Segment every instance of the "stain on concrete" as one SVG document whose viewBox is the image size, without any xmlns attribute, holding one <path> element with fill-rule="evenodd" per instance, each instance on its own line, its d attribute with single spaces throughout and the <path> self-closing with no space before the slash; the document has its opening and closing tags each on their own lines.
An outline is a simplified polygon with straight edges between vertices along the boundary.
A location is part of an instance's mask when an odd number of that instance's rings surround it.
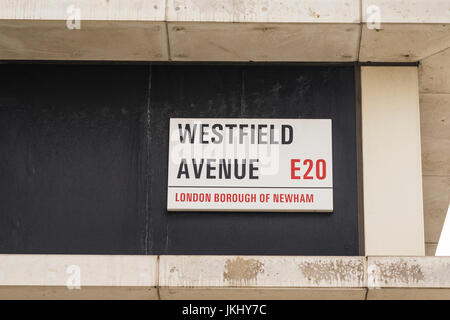
<svg viewBox="0 0 450 320">
<path fill-rule="evenodd" d="M 252 29 L 256 31 L 266 32 L 273 31 L 277 29 L 276 27 L 271 27 L 264 26 L 260 27 L 256 27 Z"/>
<path fill-rule="evenodd" d="M 170 268 L 170 273 L 175 273 L 173 272 L 178 271 L 177 267 L 174 266 Z"/>
<path fill-rule="evenodd" d="M 309 15 L 315 18 L 320 18 L 320 14 L 319 14 L 316 12 L 311 8 L 309 8 Z"/>
<path fill-rule="evenodd" d="M 225 269 L 223 274 L 224 280 L 233 284 L 239 284 L 251 282 L 256 281 L 258 274 L 264 273 L 264 264 L 258 260 L 252 258 L 246 259 L 238 257 L 234 259 L 230 259 L 226 260 L 225 265 Z"/>
<path fill-rule="evenodd" d="M 298 266 L 303 276 L 309 281 L 317 285 L 322 284 L 337 285 L 343 282 L 352 282 L 357 281 L 362 284 L 364 277 L 364 267 L 363 262 L 351 260 L 337 260 L 333 261 L 327 260 L 318 260 L 314 261 L 306 261 L 299 264 Z"/>
<path fill-rule="evenodd" d="M 424 274 L 419 264 L 409 264 L 406 262 L 397 262 L 381 263 L 379 262 L 375 264 L 379 279 L 379 281 L 386 283 L 402 283 L 406 284 L 411 283 L 417 283 L 424 280 Z"/>
</svg>

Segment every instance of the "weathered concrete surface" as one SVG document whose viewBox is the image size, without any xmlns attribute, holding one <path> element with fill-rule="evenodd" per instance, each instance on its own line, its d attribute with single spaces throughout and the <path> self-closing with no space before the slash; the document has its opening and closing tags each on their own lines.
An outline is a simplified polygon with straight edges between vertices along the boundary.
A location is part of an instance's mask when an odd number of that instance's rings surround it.
<svg viewBox="0 0 450 320">
<path fill-rule="evenodd" d="M 429 246 L 433 246 L 433 249 L 426 254 L 429 255 L 434 255 L 447 212 L 450 201 L 450 94 L 446 93 L 420 93 L 421 126 L 422 159 L 423 177 L 424 207 L 425 242 Z M 436 77 L 439 77 L 440 72 L 435 72 Z M 446 71 L 437 69 L 436 71 L 446 72 Z M 444 64 L 446 60 L 442 60 Z"/>
<path fill-rule="evenodd" d="M 419 79 L 420 101 L 423 180 L 424 204 L 425 239 L 427 249 L 427 255 L 434 255 L 439 239 L 450 201 L 450 75 L 450 48 L 422 60 L 419 67 Z"/>
<path fill-rule="evenodd" d="M 0 255 L 0 299 L 264 299 L 446 299 L 450 299 L 450 257 L 388 257 L 274 256 L 122 256 L 96 255 Z M 80 268 L 81 289 L 67 289 L 74 264 Z"/>
<path fill-rule="evenodd" d="M 284 24 L 268 23 L 264 24 L 256 23 L 191 23 L 169 22 L 168 29 L 171 57 L 175 61 L 356 61 L 358 56 L 359 34 L 360 27 L 356 24 Z"/>
<path fill-rule="evenodd" d="M 53 299 L 57 298 L 66 299 L 125 299 L 129 298 L 138 299 L 157 299 L 157 256 L 86 255 L 0 255 L 0 299 Z M 73 287 L 77 286 L 74 276 L 80 275 L 80 289 L 69 289 L 68 284 Z"/>
<path fill-rule="evenodd" d="M 389 0 L 363 1 L 353 0 L 281 0 L 244 1 L 240 0 L 119 0 L 112 1 L 96 0 L 21 0 L 17 1 L 0 0 L 0 59 L 93 60 L 160 61 L 176 60 L 183 61 L 325 61 L 365 61 L 400 62 L 418 61 L 450 47 L 449 5 L 447 0 L 425 1 Z M 81 30 L 70 30 L 66 29 L 66 19 L 72 15 L 69 9 L 71 5 L 80 10 Z M 380 9 L 379 21 L 381 25 L 378 31 L 367 28 L 366 24 L 374 19 L 367 10 L 372 4 Z"/>
<path fill-rule="evenodd" d="M 167 36 L 165 22 L 165 0 L 116 0 L 112 1 L 96 0 L 0 0 L 0 59 L 23 60 L 119 60 L 142 61 L 153 61 L 168 60 Z M 70 6 L 79 10 L 80 29 L 67 29 L 66 20 L 70 17 L 75 17 L 74 12 L 70 10 Z"/>
<path fill-rule="evenodd" d="M 380 8 L 380 23 L 450 23 L 450 4 L 448 0 L 397 0 L 362 0 L 362 10 L 363 14 L 362 21 L 367 22 L 370 17 L 370 11 L 368 11 L 369 6 L 374 6 Z"/>
<path fill-rule="evenodd" d="M 81 29 L 67 29 L 65 20 L 0 20 L 0 59 L 23 60 L 118 60 L 152 61 L 168 60 L 168 54 L 165 24 L 161 22 L 121 21 L 81 21 Z"/>
<path fill-rule="evenodd" d="M 405 0 L 362 0 L 362 15 L 361 19 L 363 24 L 361 38 L 359 61 L 379 62 L 411 62 L 418 61 L 450 47 L 450 2 L 446 0 L 419 0 L 415 1 Z M 379 25 L 372 25 L 374 22 Z"/>
<path fill-rule="evenodd" d="M 380 289 L 374 288 L 376 289 L 369 289 L 367 296 L 367 300 L 450 300 L 450 289 L 424 289 L 420 288 L 412 289 L 396 288 Z"/>
<path fill-rule="evenodd" d="M 168 13 L 167 20 L 181 22 L 181 21 L 204 22 L 230 22 L 251 23 L 255 22 L 272 23 L 360 23 L 360 5 L 358 0 L 304 0 L 300 1 L 296 0 L 284 0 L 280 1 L 264 0 L 168 0 L 168 5 L 167 9 Z"/>
<path fill-rule="evenodd" d="M 363 299 L 365 295 L 364 282 L 365 259 L 361 257 L 321 257 L 235 256 L 160 256 L 160 270 L 159 277 L 160 295 L 162 299 L 201 299 L 207 297 L 211 299 L 233 298 L 252 299 L 274 298 L 283 299 L 312 299 L 316 298 L 325 299 Z M 334 288 L 340 288 L 337 292 Z"/>
<path fill-rule="evenodd" d="M 160 298 L 163 300 L 188 300 L 192 299 L 199 300 L 225 300 L 229 299 L 236 300 L 363 300 L 366 295 L 366 290 L 362 288 L 328 288 L 256 288 L 227 287 L 221 288 L 206 288 L 200 287 L 196 288 L 172 287 L 163 287 L 159 289 L 160 291 Z"/>
<path fill-rule="evenodd" d="M 420 93 L 427 93 L 450 94 L 450 48 L 431 56 L 421 61 L 419 69 L 420 81 Z"/>
<path fill-rule="evenodd" d="M 65 22 L 70 14 L 68 10 L 70 6 L 80 9 L 80 16 L 83 21 L 96 21 L 100 20 L 123 21 L 165 21 L 165 0 L 114 0 L 110 1 L 102 0 L 0 0 L 0 19 L 31 20 L 60 20 Z"/>
<path fill-rule="evenodd" d="M 368 299 L 450 299 L 450 257 L 368 257 L 367 282 L 368 290 Z"/>
<path fill-rule="evenodd" d="M 425 242 L 425 255 L 428 256 L 434 256 L 436 252 L 437 248 L 437 243 L 429 243 Z"/>
<path fill-rule="evenodd" d="M 433 244 L 437 245 L 439 241 L 442 228 L 446 217 L 447 211 L 450 201 L 450 176 L 443 176 L 423 175 L 424 209 L 425 242 L 429 245 Z M 426 255 L 434 255 L 433 251 Z"/>
<path fill-rule="evenodd" d="M 420 94 L 421 129 L 423 168 L 423 174 L 437 176 L 450 176 L 450 94 L 439 94 Z"/>
<path fill-rule="evenodd" d="M 275 287 L 279 286 L 294 287 L 320 287 L 324 288 L 341 287 L 364 287 L 364 258 L 360 257 L 309 257 L 279 256 L 160 256 L 160 286 L 202 287 L 207 286 L 223 286 L 227 287 L 244 286 Z"/>
<path fill-rule="evenodd" d="M 79 290 L 70 290 L 64 286 L 0 286 L 0 300 L 158 300 L 158 288 L 119 286 L 93 286 L 83 287 Z"/>
<path fill-rule="evenodd" d="M 413 62 L 418 61 L 450 47 L 450 24 L 415 24 L 405 23 L 393 24 L 381 23 L 380 29 L 370 29 L 364 24 L 362 28 L 359 61 L 368 62 Z"/>
</svg>

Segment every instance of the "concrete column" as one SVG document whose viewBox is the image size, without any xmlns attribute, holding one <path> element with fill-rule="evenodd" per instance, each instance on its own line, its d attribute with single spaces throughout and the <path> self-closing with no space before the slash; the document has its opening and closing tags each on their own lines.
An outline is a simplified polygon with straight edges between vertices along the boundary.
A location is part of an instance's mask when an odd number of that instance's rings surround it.
<svg viewBox="0 0 450 320">
<path fill-rule="evenodd" d="M 378 255 L 421 256 L 425 254 L 424 239 L 420 129 L 419 99 L 418 90 L 418 72 L 417 67 L 362 67 L 361 73 L 363 166 L 365 245 L 365 255 Z"/>
</svg>

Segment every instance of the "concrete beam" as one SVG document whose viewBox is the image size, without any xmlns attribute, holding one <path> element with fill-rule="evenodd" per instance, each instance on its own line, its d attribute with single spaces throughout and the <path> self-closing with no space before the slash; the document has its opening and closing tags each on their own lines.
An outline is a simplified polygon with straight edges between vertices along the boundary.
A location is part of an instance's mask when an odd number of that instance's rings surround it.
<svg viewBox="0 0 450 320">
<path fill-rule="evenodd" d="M 415 62 L 450 47 L 450 3 L 445 0 L 420 0 L 416 1 L 402 0 L 362 0 L 362 29 L 359 61 L 366 62 Z"/>
<path fill-rule="evenodd" d="M 450 257 L 368 257 L 368 294 L 367 299 L 443 299 L 447 300 L 450 299 Z"/>
<path fill-rule="evenodd" d="M 91 61 L 96 60 L 103 61 L 163 61 L 168 60 L 168 54 L 165 24 L 161 22 L 121 21 L 109 21 L 105 20 L 81 22 L 81 29 L 67 29 L 65 20 L 0 20 L 0 59 L 11 60 L 84 60 Z"/>
<path fill-rule="evenodd" d="M 158 299 L 157 282 L 157 256 L 81 255 L 0 255 L 0 299 Z"/>
<path fill-rule="evenodd" d="M 238 257 L 234 256 L 160 256 L 160 265 L 159 282 L 161 299 L 364 299 L 366 292 L 364 287 L 365 279 L 365 259 L 361 257 L 335 257 L 247 256 Z"/>
<path fill-rule="evenodd" d="M 111 1 L 89 0 L 0 0 L 0 59 L 23 60 L 94 60 L 165 61 L 169 59 L 165 21 L 165 0 L 117 0 Z M 67 19 L 73 23 L 74 18 L 80 19 L 79 29 L 75 28 L 71 29 L 67 27 Z"/>
<path fill-rule="evenodd" d="M 295 0 L 254 2 L 250 1 L 222 0 L 203 1 L 195 0 L 169 0 L 167 9 L 168 33 L 172 61 L 342 61 L 356 61 L 358 57 L 360 26 L 359 1 L 349 0 L 330 1 L 326 0 L 308 0 L 299 2 Z"/>
<path fill-rule="evenodd" d="M 364 24 L 362 28 L 359 61 L 364 62 L 415 62 L 425 58 L 445 49 L 450 47 L 450 24 L 415 24 L 405 23 L 393 24 L 381 23 L 380 29 L 370 29 Z"/>
<path fill-rule="evenodd" d="M 0 59 L 25 60 L 99 60 L 138 61 L 285 61 L 326 62 L 364 61 L 403 62 L 418 61 L 450 46 L 450 18 L 448 2 L 444 0 L 426 1 L 363 1 L 353 0 L 285 0 L 281 1 L 197 0 L 48 0 L 0 0 Z M 378 20 L 381 25 L 377 30 L 367 28 L 366 23 L 373 18 L 367 11 L 371 5 L 380 9 Z M 74 9 L 78 11 L 82 29 L 67 29 L 66 20 L 74 17 Z"/>
<path fill-rule="evenodd" d="M 357 60 L 359 41 L 359 25 L 353 24 L 291 24 L 269 23 L 192 23 L 168 22 L 168 29 L 171 57 L 172 61 L 314 61 L 318 62 L 327 61 L 348 62 Z"/>
<path fill-rule="evenodd" d="M 57 255 L 10 255 L 0 255 L 0 299 L 247 299 L 415 299 L 450 299 L 450 257 L 375 257 L 287 256 L 165 256 Z M 68 285 L 75 286 L 77 273 L 80 280 L 80 289 L 69 289 Z"/>
</svg>

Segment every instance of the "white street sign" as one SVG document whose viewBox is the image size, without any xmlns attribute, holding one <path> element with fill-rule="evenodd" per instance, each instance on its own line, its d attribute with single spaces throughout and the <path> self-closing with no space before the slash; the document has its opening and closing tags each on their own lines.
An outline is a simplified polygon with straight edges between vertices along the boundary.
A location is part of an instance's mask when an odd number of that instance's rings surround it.
<svg viewBox="0 0 450 320">
<path fill-rule="evenodd" d="M 167 206 L 169 211 L 283 211 L 290 212 L 333 211 L 332 144 L 332 125 L 330 119 L 251 119 L 171 118 L 170 123 L 168 178 L 168 199 Z"/>
</svg>

